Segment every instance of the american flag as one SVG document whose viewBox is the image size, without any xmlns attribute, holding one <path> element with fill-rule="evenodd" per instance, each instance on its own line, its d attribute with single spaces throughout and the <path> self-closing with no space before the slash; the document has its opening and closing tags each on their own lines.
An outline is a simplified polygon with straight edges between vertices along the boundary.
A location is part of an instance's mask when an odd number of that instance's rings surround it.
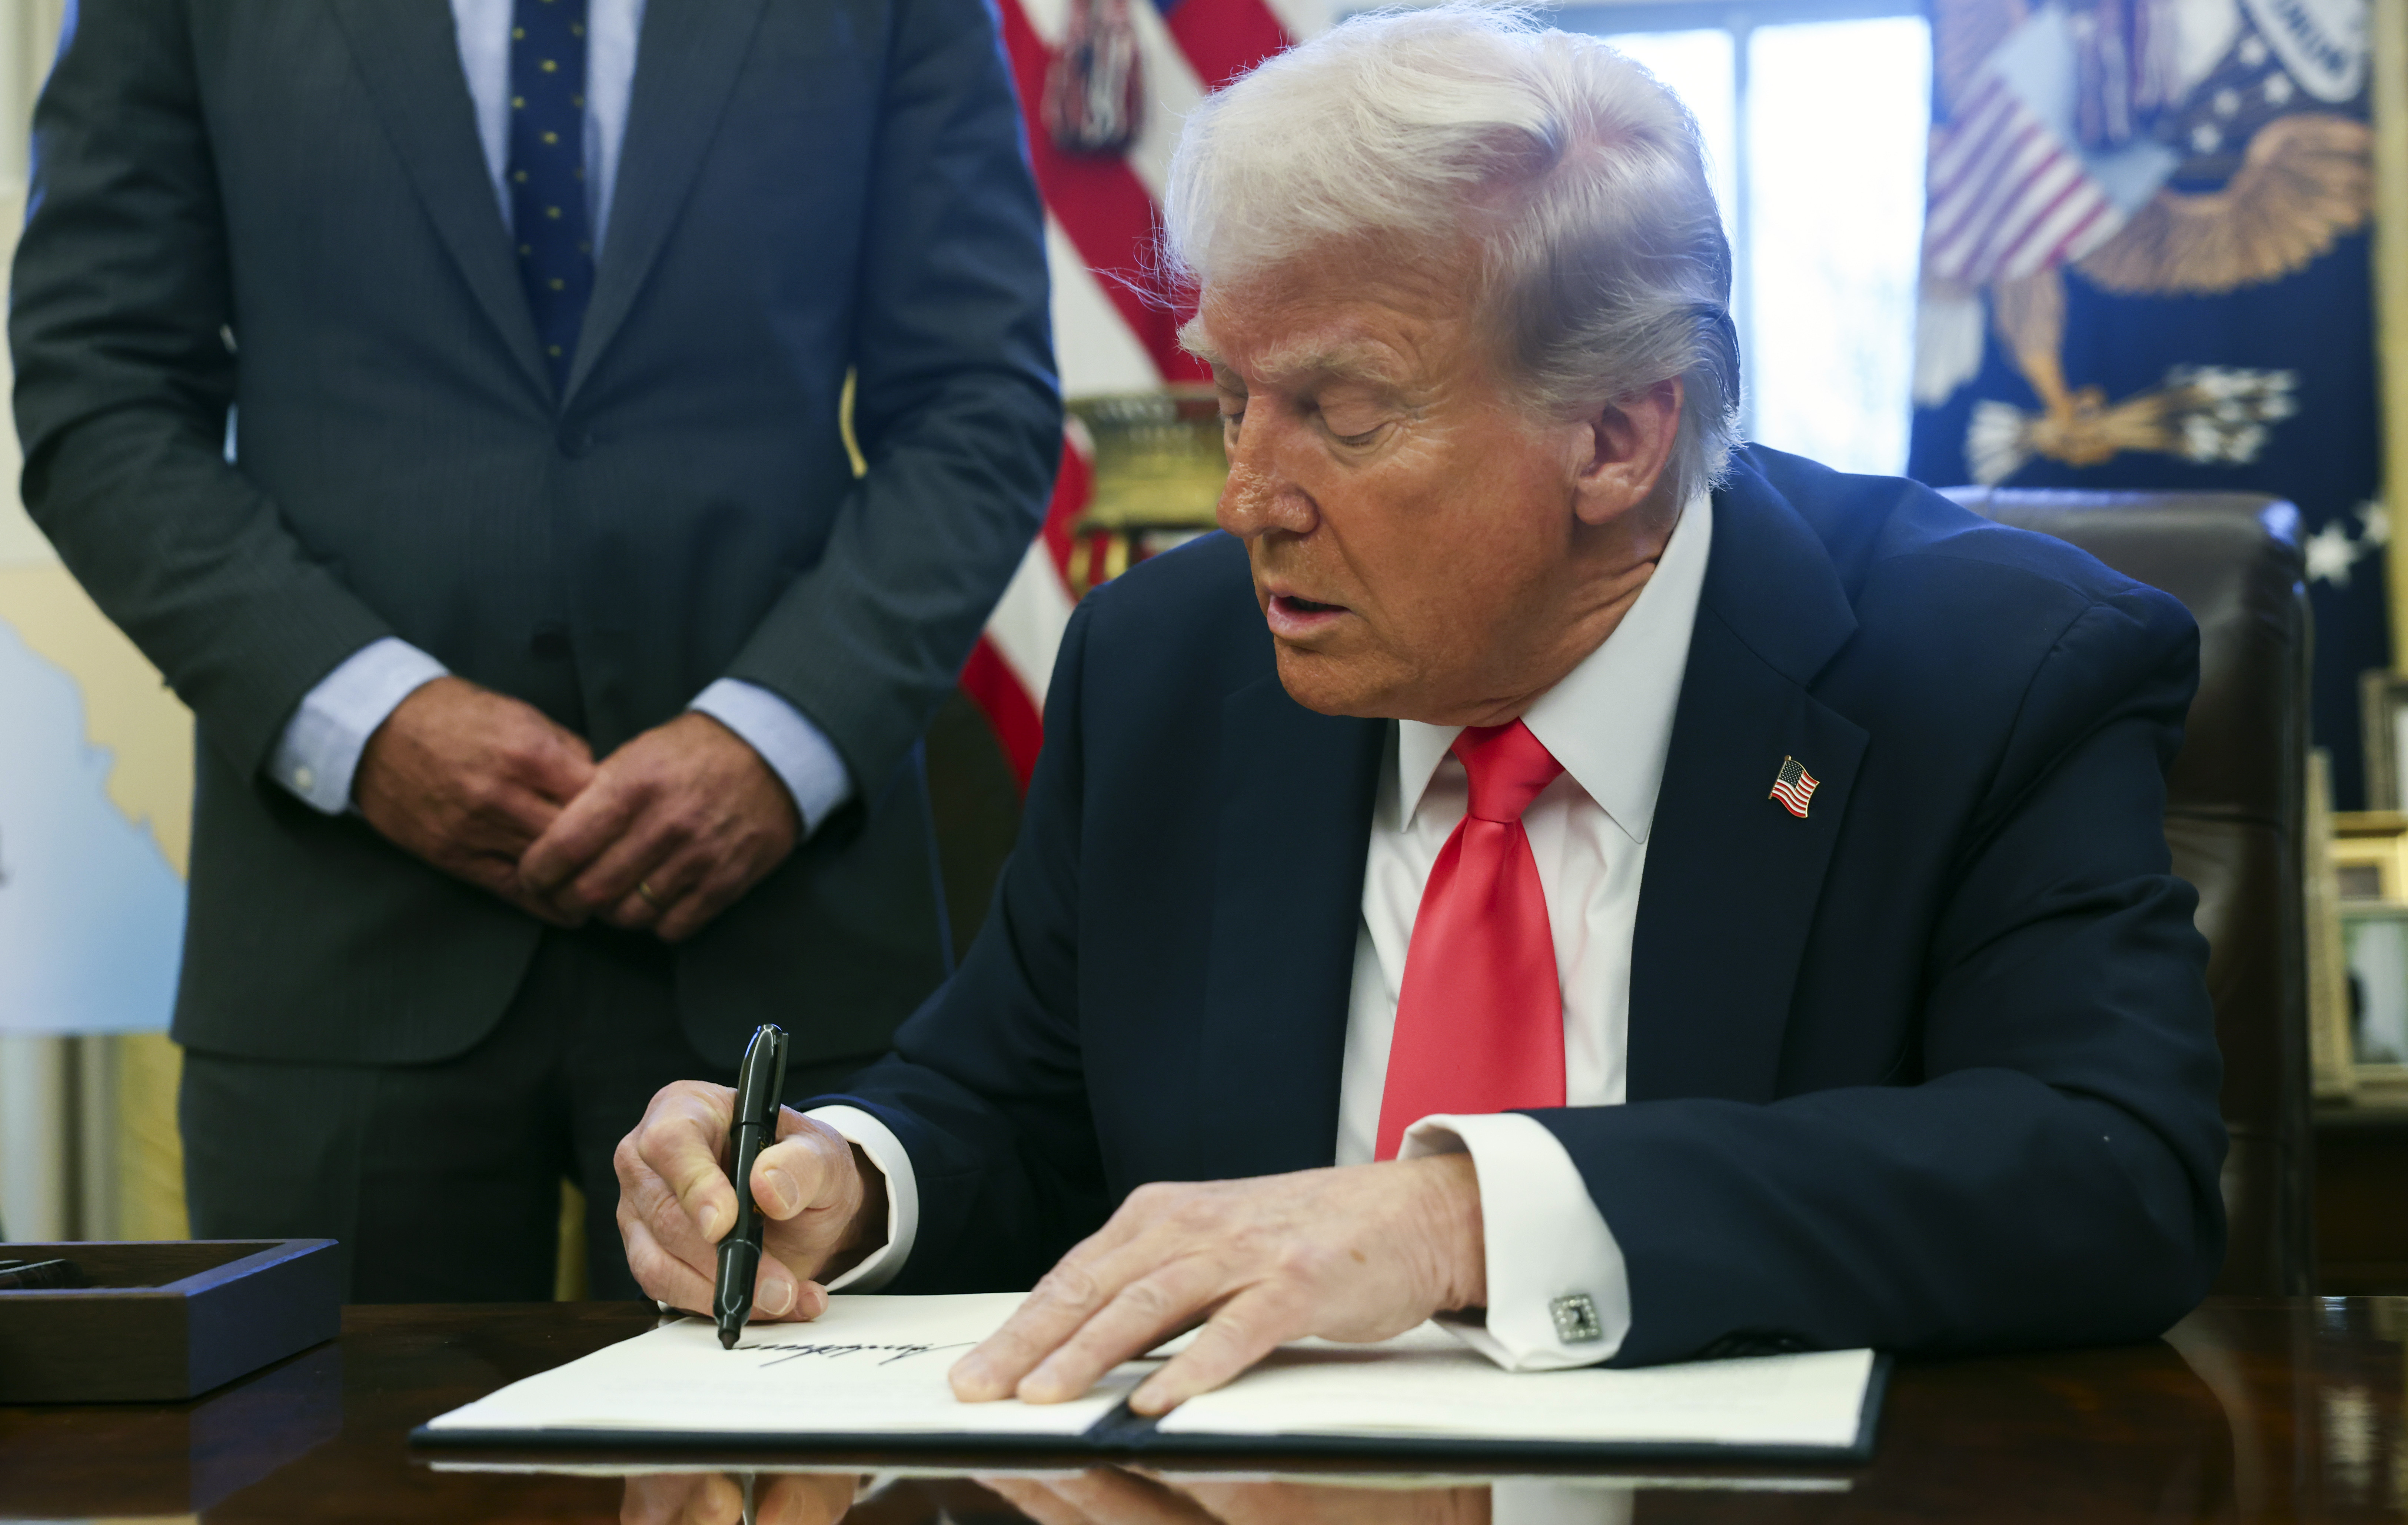
<svg viewBox="0 0 2408 1525">
<path fill-rule="evenodd" d="M 2077 150 L 2060 139 L 2000 74 L 1985 75 L 1949 124 L 1934 129 L 1929 159 L 1925 264 L 1927 274 L 1968 286 L 2020 278 L 2081 258 L 2121 229 L 2127 218 L 2089 172 Z"/>
<path fill-rule="evenodd" d="M 1118 153 L 1080 153 L 1059 147 L 1043 116 L 1048 84 L 1086 0 L 999 0 L 1003 39 L 1018 89 L 1035 176 L 1045 205 L 1055 335 L 1066 392 L 1071 395 L 1143 391 L 1208 378 L 1201 366 L 1176 344 L 1182 314 L 1157 292 L 1153 277 L 1163 181 L 1181 120 L 1204 96 L 1297 38 L 1327 23 L 1321 0 L 1130 0 L 1124 10 L 1134 36 L 1141 90 L 1129 143 Z M 1066 441 L 1061 474 L 1043 526 L 964 669 L 961 687 L 987 716 L 1025 788 L 1041 737 L 1041 712 L 1048 678 L 1074 603 L 1068 580 L 1072 526 L 1085 507 L 1091 480 L 1089 447 L 1075 425 Z"/>
<path fill-rule="evenodd" d="M 1811 799 L 1819 782 L 1792 757 L 1784 757 L 1769 797 L 1778 801 L 1794 816 L 1802 819 L 1807 817 Z"/>
</svg>

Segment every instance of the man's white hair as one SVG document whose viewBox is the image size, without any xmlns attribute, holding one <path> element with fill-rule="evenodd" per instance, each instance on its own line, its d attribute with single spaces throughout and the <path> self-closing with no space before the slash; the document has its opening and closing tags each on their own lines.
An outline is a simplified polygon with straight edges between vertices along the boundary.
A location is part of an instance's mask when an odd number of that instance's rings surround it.
<svg viewBox="0 0 2408 1525">
<path fill-rule="evenodd" d="M 1174 273 L 1201 284 L 1241 279 L 1340 240 L 1380 239 L 1400 263 L 1448 249 L 1469 235 L 1481 262 L 1480 318 L 1495 327 L 1508 377 L 1536 407 L 1559 417 L 1634 395 L 1670 377 L 1683 378 L 1686 401 L 1668 474 L 1676 504 L 1719 480 L 1736 435 L 1740 360 L 1728 314 L 1731 261 L 1692 116 L 1647 70 L 1598 40 L 1545 29 L 1519 11 L 1459 5 L 1361 15 L 1272 59 L 1205 102 L 1188 120 L 1172 161 L 1165 201 L 1167 254 Z"/>
</svg>

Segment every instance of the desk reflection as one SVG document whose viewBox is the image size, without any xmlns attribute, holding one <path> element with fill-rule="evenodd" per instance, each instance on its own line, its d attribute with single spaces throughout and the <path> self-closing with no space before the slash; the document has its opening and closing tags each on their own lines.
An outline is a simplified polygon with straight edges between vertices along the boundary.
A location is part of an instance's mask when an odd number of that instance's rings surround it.
<svg viewBox="0 0 2408 1525">
<path fill-rule="evenodd" d="M 811 1475 L 669 1473 L 628 1476 L 621 1517 L 624 1525 L 832 1525 L 852 1511 L 864 1479 L 853 1475 Z"/>
<path fill-rule="evenodd" d="M 1410 1489 L 1300 1482 L 1159 1478 L 1106 1468 L 1065 1477 L 1027 1478 L 1001 1476 L 980 1479 L 1038 1525 L 1489 1525 L 1496 1517 L 1494 1496 L 1498 1485 L 1510 1489 L 1517 1485 L 1473 1484 Z M 1590 1490 L 1593 1504 L 1611 1498 L 1617 1505 L 1604 1516 L 1588 1511 L 1523 1517 L 1616 1525 L 1629 1518 L 1629 1492 Z M 1570 1485 L 1544 1485 L 1575 1498 Z M 1505 1525 L 1517 1512 L 1509 1505 Z"/>
<path fill-rule="evenodd" d="M 1628 1485 L 1584 1479 L 1421 1480 L 1279 1479 L 1174 1475 L 1100 1466 L 1076 1473 L 997 1474 L 950 1479 L 887 1479 L 853 1474 L 666 1473 L 629 1476 L 625 1483 L 621 1525 L 998 1525 L 1018 1519 L 1036 1525 L 1629 1525 L 1634 1494 Z"/>
</svg>

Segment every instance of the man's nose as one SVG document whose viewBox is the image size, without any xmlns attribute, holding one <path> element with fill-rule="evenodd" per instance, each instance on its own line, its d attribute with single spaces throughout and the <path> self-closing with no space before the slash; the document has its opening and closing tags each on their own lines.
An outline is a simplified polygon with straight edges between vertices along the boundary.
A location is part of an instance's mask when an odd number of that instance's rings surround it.
<svg viewBox="0 0 2408 1525">
<path fill-rule="evenodd" d="M 1234 536 L 1248 540 L 1276 529 L 1300 534 L 1309 532 L 1316 520 L 1312 496 L 1281 466 L 1281 432 L 1272 420 L 1249 417 L 1229 447 L 1227 474 L 1215 514 L 1220 527 Z"/>
</svg>

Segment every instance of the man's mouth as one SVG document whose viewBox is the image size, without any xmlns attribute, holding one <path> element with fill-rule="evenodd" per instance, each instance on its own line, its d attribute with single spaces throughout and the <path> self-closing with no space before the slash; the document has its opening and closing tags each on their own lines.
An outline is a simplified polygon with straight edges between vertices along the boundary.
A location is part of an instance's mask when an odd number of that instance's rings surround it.
<svg viewBox="0 0 2408 1525">
<path fill-rule="evenodd" d="M 1293 638 L 1305 636 L 1327 628 L 1350 611 L 1344 606 L 1308 599 L 1295 594 L 1274 592 L 1268 601 L 1267 620 L 1274 635 Z"/>
</svg>

